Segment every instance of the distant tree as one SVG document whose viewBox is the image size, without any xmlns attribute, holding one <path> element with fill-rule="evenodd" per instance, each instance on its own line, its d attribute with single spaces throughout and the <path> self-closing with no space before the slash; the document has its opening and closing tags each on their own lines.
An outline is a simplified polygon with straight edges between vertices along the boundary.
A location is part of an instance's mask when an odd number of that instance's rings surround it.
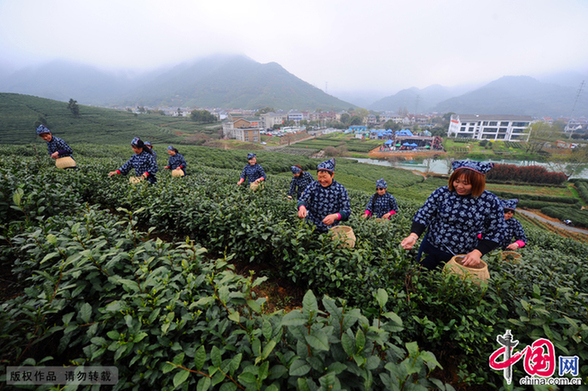
<svg viewBox="0 0 588 391">
<path fill-rule="evenodd" d="M 75 117 L 77 117 L 79 114 L 79 107 L 76 100 L 74 100 L 70 98 L 67 108 L 69 109 L 74 116 Z"/>
<path fill-rule="evenodd" d="M 301 120 L 299 123 L 299 125 L 303 126 L 307 126 L 309 123 L 309 121 L 307 120 Z"/>
<path fill-rule="evenodd" d="M 434 136 L 438 136 L 443 137 L 447 136 L 447 132 L 448 128 L 443 126 L 434 126 L 430 131 L 433 137 Z"/>
<path fill-rule="evenodd" d="M 263 108 L 258 110 L 255 114 L 256 117 L 258 117 L 263 114 L 269 113 L 270 112 L 274 112 L 275 110 L 274 108 L 266 106 L 266 107 Z"/>
<path fill-rule="evenodd" d="M 146 111 L 145 107 L 141 106 L 138 106 L 137 109 L 138 112 L 142 114 L 146 112 Z"/>
<path fill-rule="evenodd" d="M 353 110 L 353 114 L 356 116 L 359 116 L 362 120 L 367 117 L 370 113 L 367 109 L 363 108 L 357 108 Z"/>
<path fill-rule="evenodd" d="M 350 120 L 351 116 L 348 114 L 347 113 L 343 113 L 341 116 L 340 122 L 344 124 L 348 124 Z"/>
<path fill-rule="evenodd" d="M 217 121 L 217 118 L 207 110 L 194 110 L 190 112 L 190 117 L 192 121 L 204 123 L 213 123 Z"/>
<path fill-rule="evenodd" d="M 457 114 L 453 112 L 449 112 L 447 113 L 442 116 L 443 120 L 447 122 L 448 124 L 452 115 Z"/>
<path fill-rule="evenodd" d="M 392 120 L 388 120 L 383 124 L 384 129 L 399 130 L 400 130 L 401 127 L 400 124 L 399 124 Z"/>
<path fill-rule="evenodd" d="M 529 140 L 526 144 L 526 151 L 532 153 L 541 151 L 544 147 L 546 143 L 553 142 L 557 141 L 558 137 L 561 135 L 557 128 L 555 128 L 551 125 L 545 122 L 536 122 L 530 126 L 530 135 Z"/>
<path fill-rule="evenodd" d="M 182 116 L 182 112 L 181 108 L 178 108 L 177 111 L 177 116 L 180 117 Z"/>
<path fill-rule="evenodd" d="M 349 125 L 352 126 L 360 125 L 362 124 L 362 120 L 360 116 L 353 116 L 349 121 Z"/>
</svg>

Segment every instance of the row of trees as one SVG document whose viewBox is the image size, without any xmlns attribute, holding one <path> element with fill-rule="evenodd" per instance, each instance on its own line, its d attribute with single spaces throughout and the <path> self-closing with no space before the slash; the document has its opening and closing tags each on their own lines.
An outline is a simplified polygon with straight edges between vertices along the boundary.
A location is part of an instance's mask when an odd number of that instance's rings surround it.
<svg viewBox="0 0 588 391">
<path fill-rule="evenodd" d="M 520 166 L 505 164 L 498 164 L 486 174 L 486 179 L 490 181 L 512 181 L 528 183 L 555 184 L 561 184 L 567 180 L 566 174 L 562 172 L 550 172 L 545 167 L 539 166 Z"/>
<path fill-rule="evenodd" d="M 196 122 L 207 123 L 212 123 L 217 122 L 217 117 L 206 110 L 192 110 L 190 116 L 191 120 Z"/>
</svg>

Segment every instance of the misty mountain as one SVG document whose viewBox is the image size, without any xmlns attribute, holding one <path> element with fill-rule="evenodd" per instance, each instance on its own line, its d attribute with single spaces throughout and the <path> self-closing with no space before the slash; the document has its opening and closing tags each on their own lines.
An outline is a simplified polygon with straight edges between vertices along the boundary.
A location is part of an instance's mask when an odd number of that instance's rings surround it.
<svg viewBox="0 0 588 391">
<path fill-rule="evenodd" d="M 415 87 L 402 90 L 394 95 L 383 98 L 371 104 L 368 109 L 380 111 L 390 111 L 397 112 L 399 108 L 407 108 L 409 112 L 417 113 L 430 112 L 432 108 L 440 102 L 457 95 L 457 91 L 440 85 L 432 85 L 421 90 Z"/>
<path fill-rule="evenodd" d="M 438 112 L 455 112 L 463 114 L 500 114 L 529 115 L 539 117 L 549 116 L 554 118 L 570 115 L 577 95 L 577 88 L 562 86 L 553 84 L 543 83 L 529 76 L 505 76 L 471 92 L 451 98 L 437 104 L 432 110 Z M 573 116 L 588 115 L 588 99 L 584 98 L 578 100 Z"/>
<path fill-rule="evenodd" d="M 544 75 L 536 77 L 537 80 L 543 83 L 555 84 L 557 85 L 571 87 L 576 89 L 579 89 L 581 83 L 584 81 L 588 83 L 588 75 L 577 72 L 571 71 L 566 71 L 564 72 L 558 72 Z"/>
<path fill-rule="evenodd" d="M 17 71 L 6 77 L 0 79 L 0 90 L 4 92 L 11 92 L 38 96 L 61 101 L 68 101 L 72 98 L 83 104 L 101 104 L 116 96 L 124 93 L 133 88 L 133 81 L 128 75 L 100 70 L 92 66 L 74 63 L 62 60 L 57 60 L 49 63 L 33 67 L 28 67 Z"/>
<path fill-rule="evenodd" d="M 167 106 L 171 107 L 190 106 L 254 109 L 269 106 L 279 109 L 346 109 L 354 105 L 331 96 L 291 74 L 277 63 L 260 64 L 242 55 L 216 55 L 188 63 L 184 63 L 168 69 L 161 69 L 145 75 L 137 76 L 101 70 L 93 67 L 61 61 L 56 61 L 39 67 L 23 69 L 4 79 L 0 78 L 0 91 L 20 93 L 67 101 L 72 98 L 83 104 L 103 105 L 108 106 L 120 105 Z"/>
</svg>

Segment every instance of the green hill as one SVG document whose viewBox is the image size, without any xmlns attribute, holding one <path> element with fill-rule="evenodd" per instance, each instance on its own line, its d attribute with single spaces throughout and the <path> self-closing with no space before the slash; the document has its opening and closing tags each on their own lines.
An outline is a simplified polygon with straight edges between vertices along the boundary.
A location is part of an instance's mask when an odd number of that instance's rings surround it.
<svg viewBox="0 0 588 391">
<path fill-rule="evenodd" d="M 327 110 L 347 109 L 353 105 L 331 96 L 288 72 L 277 63 L 260 64 L 245 56 L 212 56 L 188 65 L 180 65 L 163 74 L 124 97 L 121 103 L 131 105 L 137 104 L 155 106 L 187 106 L 237 108 L 254 109 L 269 106 L 278 109 L 314 109 L 318 107 Z"/>
<path fill-rule="evenodd" d="M 57 136 L 65 139 L 68 143 L 89 142 L 99 144 L 126 144 L 135 136 L 157 143 L 187 143 L 189 137 L 197 133 L 215 133 L 219 125 L 200 125 L 186 118 L 178 118 L 153 114 L 137 115 L 130 112 L 80 105 L 80 116 L 74 117 L 68 109 L 66 103 L 32 96 L 7 93 L 0 93 L 0 144 L 25 144 L 34 142 L 36 137 L 35 128 L 38 123 L 44 123 Z"/>
<path fill-rule="evenodd" d="M 133 75 L 120 72 L 101 70 L 91 66 L 63 61 L 57 61 L 30 69 L 23 69 L 5 78 L 0 78 L 0 91 L 22 93 L 66 101 L 73 97 L 81 103 L 104 106 L 125 105 L 132 106 L 207 107 L 256 109 L 268 106 L 277 109 L 313 110 L 319 108 L 326 110 L 336 110 L 347 109 L 354 105 L 329 95 L 285 70 L 282 66 L 276 63 L 261 64 L 243 55 L 214 55 L 178 65 L 169 69 L 160 69 L 141 75 Z"/>
</svg>

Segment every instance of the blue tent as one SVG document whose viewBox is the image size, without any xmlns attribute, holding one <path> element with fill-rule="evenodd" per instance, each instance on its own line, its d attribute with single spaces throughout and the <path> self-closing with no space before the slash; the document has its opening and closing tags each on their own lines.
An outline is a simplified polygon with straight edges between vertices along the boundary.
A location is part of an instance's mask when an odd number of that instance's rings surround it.
<svg viewBox="0 0 588 391">
<path fill-rule="evenodd" d="M 410 146 L 410 144 L 406 142 L 402 145 L 405 146 Z"/>
<path fill-rule="evenodd" d="M 410 146 L 413 147 L 417 147 L 419 146 L 415 143 L 411 143 Z"/>
<path fill-rule="evenodd" d="M 413 136 L 412 132 L 408 129 L 402 129 L 404 130 L 397 131 L 396 134 L 402 136 Z"/>
<path fill-rule="evenodd" d="M 389 139 L 390 140 L 388 140 L 383 144 L 389 145 L 393 143 L 393 141 Z"/>
</svg>

